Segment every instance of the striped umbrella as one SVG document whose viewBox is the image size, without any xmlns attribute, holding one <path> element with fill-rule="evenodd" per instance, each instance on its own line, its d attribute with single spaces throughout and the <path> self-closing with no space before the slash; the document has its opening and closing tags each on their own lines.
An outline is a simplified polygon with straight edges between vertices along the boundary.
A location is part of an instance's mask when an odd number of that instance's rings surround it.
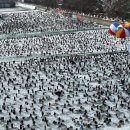
<svg viewBox="0 0 130 130">
<path fill-rule="evenodd" d="M 114 23 L 110 25 L 110 27 L 108 31 L 111 35 L 116 35 L 117 26 L 118 28 L 119 24 L 116 22 L 114 22 Z"/>
</svg>

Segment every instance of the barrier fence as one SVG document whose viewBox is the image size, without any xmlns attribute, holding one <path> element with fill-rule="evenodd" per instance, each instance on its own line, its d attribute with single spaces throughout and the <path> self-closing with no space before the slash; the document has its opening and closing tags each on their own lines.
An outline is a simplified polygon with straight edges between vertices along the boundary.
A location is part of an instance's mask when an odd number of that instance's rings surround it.
<svg viewBox="0 0 130 130">
<path fill-rule="evenodd" d="M 21 61 L 24 61 L 32 59 L 38 59 L 36 58 L 41 59 L 46 59 L 57 58 L 66 57 L 70 57 L 71 55 L 71 57 L 75 56 L 73 57 L 78 56 L 85 56 L 83 57 L 91 56 L 106 55 L 122 54 L 124 54 L 128 55 L 128 51 L 124 51 L 126 50 L 122 51 L 118 51 L 106 52 L 94 52 L 90 53 L 92 52 L 88 53 L 79 52 L 75 53 L 69 53 L 61 54 L 47 55 L 41 54 L 29 55 L 23 56 L 25 55 L 21 56 L 8 56 L 0 57 L 0 62 L 6 62 L 17 61 L 15 62 L 19 61 L 17 62 Z"/>
<path fill-rule="evenodd" d="M 109 28 L 105 27 L 107 28 L 91 28 L 77 29 L 62 30 L 57 31 L 59 30 L 55 31 L 51 31 L 39 32 L 32 32 L 20 33 L 16 33 L 2 34 L 0 36 L 1 41 L 2 39 L 6 39 L 15 37 L 19 37 L 34 36 L 48 35 L 53 34 L 51 35 L 61 34 L 68 33 L 81 32 L 93 30 L 95 31 L 102 30 L 106 30 Z"/>
</svg>

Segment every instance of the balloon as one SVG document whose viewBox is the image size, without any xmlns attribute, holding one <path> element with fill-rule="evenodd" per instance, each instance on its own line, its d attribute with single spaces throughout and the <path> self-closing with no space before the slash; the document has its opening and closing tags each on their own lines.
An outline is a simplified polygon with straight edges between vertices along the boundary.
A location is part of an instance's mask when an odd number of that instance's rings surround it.
<svg viewBox="0 0 130 130">
<path fill-rule="evenodd" d="M 116 22 L 114 22 L 114 23 L 110 25 L 110 27 L 108 31 L 111 35 L 116 35 L 117 26 L 118 28 L 119 24 Z"/>
<path fill-rule="evenodd" d="M 130 37 L 130 28 L 126 27 L 126 28 L 121 25 L 119 26 L 118 26 L 116 31 L 117 31 L 116 33 L 116 37 L 119 38 L 123 38 Z"/>
<path fill-rule="evenodd" d="M 79 15 L 76 16 L 78 21 L 82 20 L 81 19 L 81 16 Z"/>
<path fill-rule="evenodd" d="M 130 23 L 126 23 L 124 26 L 126 29 L 126 27 L 130 28 Z"/>
<path fill-rule="evenodd" d="M 120 24 L 116 29 L 116 31 L 114 32 L 116 32 L 121 29 L 124 28 L 125 28 L 125 24 Z"/>
</svg>

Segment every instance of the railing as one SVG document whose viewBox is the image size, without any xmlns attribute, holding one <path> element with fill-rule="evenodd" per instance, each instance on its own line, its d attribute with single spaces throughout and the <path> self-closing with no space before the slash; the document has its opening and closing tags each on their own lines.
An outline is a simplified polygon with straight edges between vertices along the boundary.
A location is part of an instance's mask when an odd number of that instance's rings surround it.
<svg viewBox="0 0 130 130">
<path fill-rule="evenodd" d="M 91 28 L 77 29 L 70 29 L 66 30 L 52 31 L 38 32 L 32 32 L 20 33 L 16 33 L 2 34 L 0 36 L 0 40 L 9 38 L 18 37 L 34 36 L 48 35 L 53 34 L 53 35 L 66 33 L 70 33 L 83 31 L 96 30 L 94 31 L 101 30 L 106 30 L 109 28 L 105 27 L 107 28 Z"/>
<path fill-rule="evenodd" d="M 0 57 L 0 61 L 3 62 L 18 61 L 23 61 L 33 59 L 39 58 L 48 59 L 52 57 L 58 58 L 62 57 L 66 57 L 73 56 L 71 57 L 76 56 L 86 56 L 84 57 L 88 56 L 92 56 L 105 55 L 121 54 L 123 54 L 121 53 L 128 55 L 128 52 L 124 50 L 121 51 L 117 51 L 105 52 L 93 52 L 85 53 L 81 52 L 73 53 L 57 54 L 51 55 L 37 54 L 33 55 L 21 56 L 8 56 Z"/>
</svg>

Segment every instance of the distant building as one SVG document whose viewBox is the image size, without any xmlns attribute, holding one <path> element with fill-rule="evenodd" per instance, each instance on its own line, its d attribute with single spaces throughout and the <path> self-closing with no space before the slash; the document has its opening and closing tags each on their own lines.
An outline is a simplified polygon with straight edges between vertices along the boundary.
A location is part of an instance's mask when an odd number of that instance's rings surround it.
<svg viewBox="0 0 130 130">
<path fill-rule="evenodd" d="M 0 0 L 0 8 L 11 8 L 15 7 L 15 0 Z"/>
</svg>

